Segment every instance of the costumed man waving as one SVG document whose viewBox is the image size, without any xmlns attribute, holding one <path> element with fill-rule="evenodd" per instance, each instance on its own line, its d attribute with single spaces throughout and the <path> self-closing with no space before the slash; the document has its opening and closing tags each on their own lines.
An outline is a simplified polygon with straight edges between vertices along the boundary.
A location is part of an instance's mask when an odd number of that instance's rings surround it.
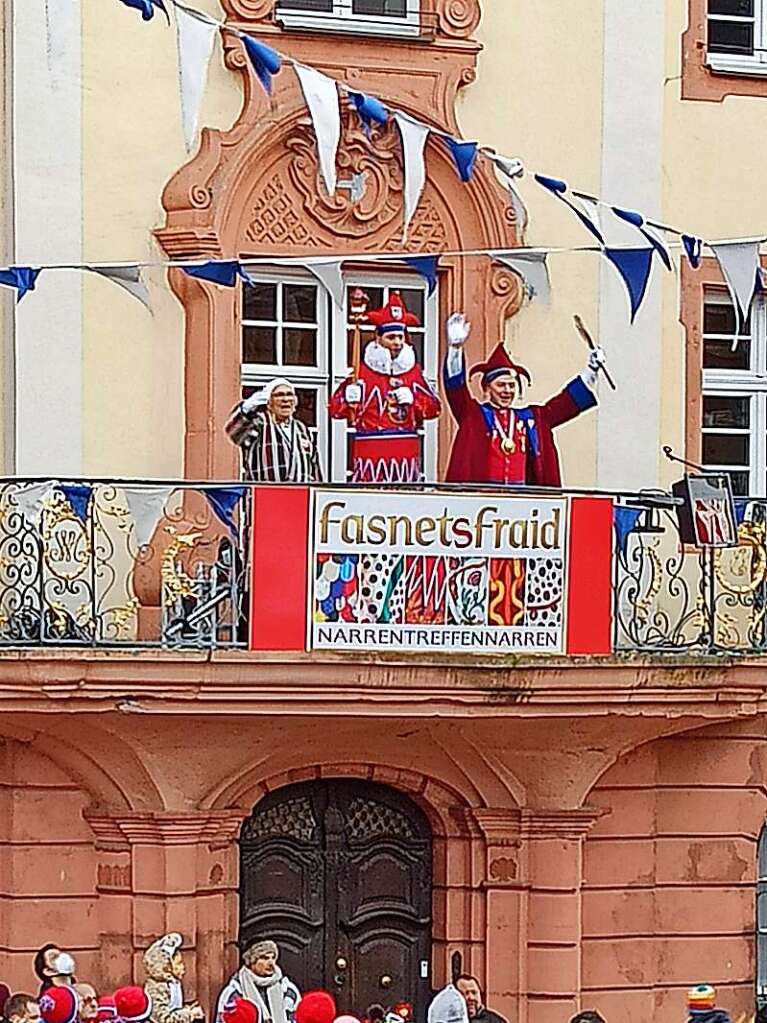
<svg viewBox="0 0 767 1023">
<path fill-rule="evenodd" d="M 441 410 L 440 401 L 425 378 L 412 345 L 407 341 L 407 327 L 418 325 L 418 318 L 406 309 L 399 294 L 392 291 L 388 303 L 380 309 L 363 314 L 359 319 L 376 326 L 376 338 L 367 344 L 359 367 L 354 366 L 349 376 L 336 390 L 329 403 L 329 412 L 332 418 L 347 420 L 356 430 L 351 437 L 352 483 L 412 483 L 421 480 L 421 464 L 419 430 L 425 420 L 436 418 Z"/>
<path fill-rule="evenodd" d="M 446 475 L 447 482 L 490 483 L 513 485 L 528 484 L 553 487 L 561 487 L 559 458 L 553 430 L 598 404 L 595 389 L 598 371 L 605 361 L 604 351 L 598 347 L 591 352 L 587 367 L 558 394 L 541 405 L 512 407 L 523 381 L 531 382 L 529 371 L 513 362 L 502 343 L 498 344 L 486 362 L 472 366 L 469 377 L 480 372 L 485 401 L 479 402 L 472 397 L 467 385 L 463 346 L 469 336 L 470 325 L 462 314 L 455 313 L 447 321 L 448 348 L 444 368 L 444 382 L 448 403 L 458 426 Z"/>
</svg>

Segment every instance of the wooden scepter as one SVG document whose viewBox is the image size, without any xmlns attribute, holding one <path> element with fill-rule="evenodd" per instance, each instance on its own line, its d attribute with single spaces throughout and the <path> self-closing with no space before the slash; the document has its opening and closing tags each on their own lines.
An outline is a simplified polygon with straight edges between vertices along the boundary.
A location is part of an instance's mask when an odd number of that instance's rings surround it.
<svg viewBox="0 0 767 1023">
<path fill-rule="evenodd" d="M 580 316 L 576 314 L 573 318 L 576 329 L 591 351 L 595 350 L 596 346 L 589 332 L 585 326 Z M 608 383 L 613 390 L 617 390 L 616 386 L 609 372 L 605 366 L 600 364 L 597 371 L 603 373 Z"/>
<path fill-rule="evenodd" d="M 351 383 L 358 380 L 361 361 L 361 324 L 365 319 L 370 301 L 368 294 L 358 286 L 350 294 L 350 304 L 349 319 L 354 325 L 352 338 Z"/>
</svg>

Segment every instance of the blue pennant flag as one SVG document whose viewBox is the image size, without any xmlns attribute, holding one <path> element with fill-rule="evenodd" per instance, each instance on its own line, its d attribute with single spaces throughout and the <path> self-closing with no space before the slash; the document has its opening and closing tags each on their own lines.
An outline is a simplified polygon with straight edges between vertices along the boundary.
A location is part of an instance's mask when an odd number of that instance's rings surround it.
<svg viewBox="0 0 767 1023">
<path fill-rule="evenodd" d="M 623 506 L 614 506 L 614 526 L 618 548 L 622 554 L 626 554 L 628 538 L 629 534 L 634 530 L 637 525 L 642 514 L 642 510 Z"/>
<path fill-rule="evenodd" d="M 537 182 L 566 204 L 576 215 L 583 225 L 603 245 L 604 239 L 599 229 L 591 218 L 568 197 L 568 186 L 564 181 L 536 174 L 533 176 Z"/>
<path fill-rule="evenodd" d="M 384 125 L 389 121 L 389 115 L 387 109 L 382 102 L 375 97 L 359 92 L 349 92 L 349 98 L 363 123 L 363 127 L 368 135 L 373 124 Z"/>
<path fill-rule="evenodd" d="M 610 248 L 605 247 L 602 252 L 610 262 L 615 266 L 622 278 L 628 290 L 631 308 L 631 321 L 632 324 L 644 298 L 651 270 L 653 248 L 633 249 Z"/>
<path fill-rule="evenodd" d="M 746 500 L 735 500 L 734 502 L 735 516 L 737 525 L 741 525 L 743 523 L 749 502 Z"/>
<path fill-rule="evenodd" d="M 235 538 L 237 538 L 237 528 L 233 519 L 233 512 L 246 490 L 242 485 L 232 487 L 218 487 L 202 488 L 204 493 L 212 509 L 221 522 L 226 526 Z"/>
<path fill-rule="evenodd" d="M 88 484 L 58 484 L 59 488 L 72 509 L 77 518 L 85 525 L 88 515 L 88 511 L 92 494 L 92 486 Z"/>
<path fill-rule="evenodd" d="M 248 279 L 238 261 L 211 261 L 199 266 L 187 266 L 181 268 L 190 276 L 203 279 L 227 287 L 234 287 L 238 278 Z"/>
<path fill-rule="evenodd" d="M 423 257 L 405 257 L 404 262 L 423 277 L 428 282 L 428 295 L 430 298 L 437 286 L 437 271 L 439 260 L 439 256 L 425 256 Z"/>
<path fill-rule="evenodd" d="M 17 289 L 17 301 L 19 301 L 25 296 L 27 292 L 35 289 L 36 280 L 41 271 L 28 267 L 11 267 L 0 271 L 0 285 L 5 285 L 13 287 Z"/>
<path fill-rule="evenodd" d="M 702 249 L 702 240 L 698 237 L 682 234 L 682 242 L 688 260 L 692 268 L 696 270 L 700 267 Z"/>
<path fill-rule="evenodd" d="M 658 254 L 666 267 L 670 272 L 672 269 L 672 264 L 668 251 L 658 238 L 645 228 L 645 222 L 643 217 L 640 213 L 616 207 L 612 207 L 613 212 L 621 219 L 637 228 L 645 239 L 651 244 L 653 248 Z"/>
<path fill-rule="evenodd" d="M 155 8 L 162 10 L 170 24 L 170 19 L 165 5 L 164 0 L 120 0 L 123 4 L 129 7 L 140 11 L 144 21 L 148 21 L 152 19 L 155 12 Z"/>
<path fill-rule="evenodd" d="M 478 143 L 472 142 L 464 142 L 448 136 L 445 141 L 452 154 L 459 176 L 462 182 L 466 183 L 470 181 L 472 177 L 476 162 L 478 153 Z"/>
<path fill-rule="evenodd" d="M 245 49 L 257 76 L 267 94 L 271 95 L 272 87 L 272 76 L 278 73 L 281 68 L 281 59 L 276 50 L 248 35 L 243 34 L 241 38 Z"/>
</svg>

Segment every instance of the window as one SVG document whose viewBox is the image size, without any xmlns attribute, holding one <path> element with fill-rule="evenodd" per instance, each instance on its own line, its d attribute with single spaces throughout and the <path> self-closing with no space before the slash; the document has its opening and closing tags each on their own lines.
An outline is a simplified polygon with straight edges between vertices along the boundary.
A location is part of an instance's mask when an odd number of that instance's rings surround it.
<svg viewBox="0 0 767 1023">
<path fill-rule="evenodd" d="M 708 0 L 707 21 L 707 62 L 713 70 L 767 75 L 767 0 Z"/>
<path fill-rule="evenodd" d="M 338 309 L 315 278 L 298 274 L 289 277 L 284 271 L 278 275 L 250 272 L 251 283 L 243 283 L 241 294 L 242 365 L 241 371 L 242 397 L 248 396 L 275 376 L 284 376 L 295 385 L 299 402 L 297 414 L 316 435 L 325 478 L 337 482 L 347 482 L 347 423 L 329 420 L 326 409 L 331 392 L 343 380 L 352 361 L 353 327 L 349 320 L 349 293 L 359 286 L 369 295 L 371 309 L 385 304 L 391 291 L 398 290 L 407 308 L 417 315 L 423 327 L 409 329 L 409 335 L 427 379 L 436 388 L 438 352 L 437 295 L 427 297 L 425 284 L 419 276 L 346 274 L 346 309 Z M 425 425 L 422 441 L 422 462 L 425 479 L 436 479 L 436 420 Z M 361 332 L 361 353 L 374 335 L 372 328 L 364 327 Z"/>
<path fill-rule="evenodd" d="M 764 825 L 759 835 L 757 849 L 757 881 L 756 904 L 756 1000 L 759 1007 L 767 1003 L 767 825 Z"/>
<path fill-rule="evenodd" d="M 276 11 L 278 21 L 286 28 L 306 29 L 318 31 L 334 31 L 380 35 L 418 35 L 420 31 L 420 12 L 421 0 L 278 0 Z"/>
<path fill-rule="evenodd" d="M 735 495 L 764 496 L 767 492 L 767 333 L 764 301 L 755 300 L 748 320 L 739 332 L 735 310 L 727 291 L 709 290 L 704 295 L 703 330 L 702 461 L 707 468 L 729 471 Z"/>
</svg>

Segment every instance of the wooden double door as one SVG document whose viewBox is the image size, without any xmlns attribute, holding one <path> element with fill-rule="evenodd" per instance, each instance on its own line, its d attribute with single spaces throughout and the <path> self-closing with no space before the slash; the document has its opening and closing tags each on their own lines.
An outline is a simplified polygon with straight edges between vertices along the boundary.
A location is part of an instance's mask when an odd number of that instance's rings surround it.
<svg viewBox="0 0 767 1023">
<path fill-rule="evenodd" d="M 390 1006 L 401 1000 L 413 1002 L 418 1016 L 423 1018 L 430 990 L 432 837 L 426 817 L 412 801 L 385 786 L 353 780 L 325 780 L 285 787 L 263 798 L 243 827 L 240 842 L 240 946 L 242 950 L 259 938 L 273 938 L 280 946 L 280 966 L 303 991 L 320 987 L 333 993 L 340 1011 L 362 1014 L 373 1002 Z"/>
</svg>

